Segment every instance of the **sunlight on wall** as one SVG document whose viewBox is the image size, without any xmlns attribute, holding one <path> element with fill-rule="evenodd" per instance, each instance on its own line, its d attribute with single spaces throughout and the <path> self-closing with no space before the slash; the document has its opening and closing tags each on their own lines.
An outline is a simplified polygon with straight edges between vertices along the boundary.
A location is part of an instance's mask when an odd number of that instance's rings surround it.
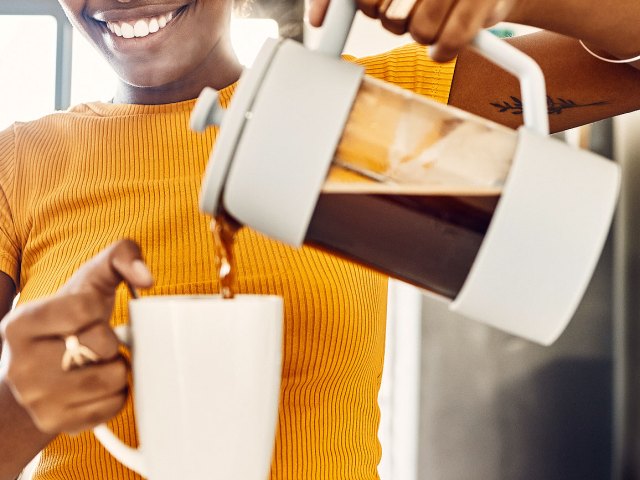
<svg viewBox="0 0 640 480">
<path fill-rule="evenodd" d="M 237 56 L 241 63 L 247 67 L 250 67 L 264 42 L 268 38 L 278 38 L 278 24 L 275 20 L 269 19 L 234 19 L 231 25 L 231 37 L 233 46 Z"/>
</svg>

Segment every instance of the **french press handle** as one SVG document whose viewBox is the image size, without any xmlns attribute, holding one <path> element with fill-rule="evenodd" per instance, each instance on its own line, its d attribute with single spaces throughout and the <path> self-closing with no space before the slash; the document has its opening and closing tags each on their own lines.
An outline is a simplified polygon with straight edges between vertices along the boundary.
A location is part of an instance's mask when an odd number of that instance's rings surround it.
<svg viewBox="0 0 640 480">
<path fill-rule="evenodd" d="M 543 72 L 537 63 L 530 57 L 521 51 L 487 31 L 479 31 L 472 44 L 478 52 L 490 61 L 517 77 L 520 83 L 523 108 L 523 118 L 525 127 L 541 135 L 549 135 L 549 128 L 546 87 Z M 343 52 L 356 12 L 356 6 L 354 0 L 331 0 L 317 47 L 313 50 L 329 55 L 338 56 Z"/>
</svg>

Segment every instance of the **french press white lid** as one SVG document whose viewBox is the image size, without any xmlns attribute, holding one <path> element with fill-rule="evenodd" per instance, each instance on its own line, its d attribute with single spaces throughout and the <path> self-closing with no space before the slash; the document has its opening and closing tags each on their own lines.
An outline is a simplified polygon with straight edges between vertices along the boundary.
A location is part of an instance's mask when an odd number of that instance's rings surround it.
<svg viewBox="0 0 640 480">
<path fill-rule="evenodd" d="M 573 315 L 593 273 L 611 223 L 620 184 L 619 166 L 587 151 L 578 150 L 548 136 L 549 130 L 544 77 L 538 65 L 528 56 L 487 32 L 482 32 L 475 38 L 476 49 L 490 60 L 520 78 L 525 126 L 518 129 L 518 147 L 500 199 L 471 270 L 458 296 L 450 303 L 450 309 L 473 319 L 542 344 L 549 345 L 561 334 Z M 216 91 L 205 89 L 194 110 L 191 125 L 198 131 L 211 124 L 220 125 L 220 133 L 203 181 L 199 208 L 207 214 L 216 214 L 221 207 L 241 223 L 292 246 L 301 246 L 363 74 L 362 68 L 338 59 L 356 11 L 352 0 L 332 0 L 327 17 L 324 35 L 314 52 L 292 41 L 267 41 L 252 69 L 244 73 L 227 113 L 218 105 Z"/>
</svg>

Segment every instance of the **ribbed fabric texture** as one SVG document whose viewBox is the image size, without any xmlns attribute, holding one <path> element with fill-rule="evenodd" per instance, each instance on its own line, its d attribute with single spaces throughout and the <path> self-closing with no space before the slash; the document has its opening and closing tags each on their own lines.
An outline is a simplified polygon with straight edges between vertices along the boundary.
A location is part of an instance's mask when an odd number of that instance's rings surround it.
<svg viewBox="0 0 640 480">
<path fill-rule="evenodd" d="M 157 283 L 146 295 L 215 293 L 219 290 L 214 271 L 213 245 L 207 218 L 198 212 L 197 199 L 204 169 L 218 132 L 213 127 L 204 134 L 194 134 L 189 128 L 189 115 L 195 101 L 159 106 L 87 104 L 25 124 L 17 124 L 0 135 L 0 269 L 12 277 L 21 290 L 21 303 L 54 293 L 82 263 L 116 240 L 127 237 L 138 241 Z M 376 479 L 381 452 L 377 436 L 379 417 L 377 398 L 383 363 L 387 281 L 383 276 L 327 254 L 307 248 L 294 250 L 243 228 L 234 247 L 238 264 L 237 287 L 238 292 L 279 294 L 285 298 L 285 330 L 280 412 L 271 479 Z M 45 449 L 35 476 L 36 480 L 133 479 L 140 478 L 113 459 L 89 432 L 74 436 L 61 435 Z M 419 46 L 407 46 L 385 55 L 358 60 L 373 75 L 446 102 L 454 65 L 434 65 Z M 131 402 L 110 424 L 115 433 L 131 446 L 137 443 Z M 120 287 L 112 320 L 114 326 L 127 321 L 127 291 Z M 236 86 L 221 90 L 222 104 L 227 106 Z"/>
<path fill-rule="evenodd" d="M 447 104 L 455 68 L 456 60 L 445 63 L 436 63 L 428 57 L 427 47 L 412 43 L 379 55 L 357 59 L 353 56 L 345 55 L 345 59 L 365 66 L 367 74 L 397 85 L 401 87 L 429 97 L 441 103 Z"/>
</svg>

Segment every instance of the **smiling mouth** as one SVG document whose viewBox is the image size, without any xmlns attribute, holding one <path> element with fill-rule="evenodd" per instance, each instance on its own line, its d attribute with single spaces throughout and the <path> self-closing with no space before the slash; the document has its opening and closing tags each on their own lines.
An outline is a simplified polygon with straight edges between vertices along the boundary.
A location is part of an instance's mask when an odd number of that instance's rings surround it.
<svg viewBox="0 0 640 480">
<path fill-rule="evenodd" d="M 163 29 L 177 18 L 187 7 L 187 5 L 176 10 L 151 17 L 137 18 L 133 18 L 120 21 L 102 21 L 94 18 L 94 20 L 115 35 L 124 39 L 141 38 L 152 35 Z"/>
</svg>

